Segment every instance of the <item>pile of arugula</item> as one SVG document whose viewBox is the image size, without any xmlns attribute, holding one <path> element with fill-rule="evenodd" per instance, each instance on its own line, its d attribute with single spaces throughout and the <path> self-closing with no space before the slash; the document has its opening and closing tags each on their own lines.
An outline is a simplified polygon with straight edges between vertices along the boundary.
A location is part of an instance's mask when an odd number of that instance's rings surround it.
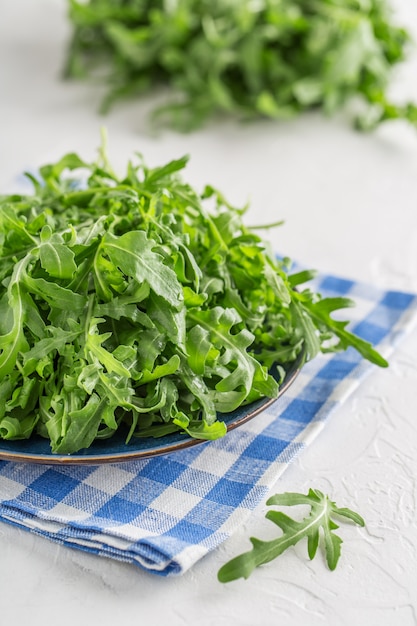
<svg viewBox="0 0 417 626">
<path fill-rule="evenodd" d="M 413 103 L 394 105 L 387 100 L 386 92 L 394 66 L 404 59 L 409 35 L 405 29 L 394 24 L 387 0 L 228 0 L 87 0 L 69 0 L 69 17 L 74 27 L 66 67 L 67 77 L 100 76 L 110 87 L 102 105 L 106 111 L 116 99 L 150 91 L 159 85 L 169 86 L 172 96 L 167 104 L 157 109 L 157 119 L 181 130 L 193 130 L 213 115 L 224 112 L 246 119 L 262 116 L 284 119 L 314 107 L 332 113 L 353 99 L 363 103 L 357 122 L 360 127 L 369 129 L 386 119 L 404 118 L 417 126 L 417 106 Z"/>
<path fill-rule="evenodd" d="M 366 358 L 383 367 L 387 362 L 367 343 L 346 330 L 346 322 L 332 320 L 331 312 L 353 304 L 346 298 L 325 298 L 299 286 L 313 276 L 310 270 L 288 275 L 286 260 L 279 261 L 269 254 L 267 244 L 242 222 L 243 211 L 231 207 L 219 192 L 208 185 L 200 197 L 177 173 L 186 165 L 187 157 L 150 170 L 141 161 L 129 163 L 124 178 L 116 177 L 102 148 L 98 162 L 87 164 L 75 154 L 68 154 L 56 163 L 40 168 L 40 181 L 33 177 L 33 195 L 0 196 L 0 437 L 7 439 L 29 438 L 34 432 L 50 439 L 53 453 L 71 453 L 91 445 L 96 438 L 110 437 L 120 428 L 125 430 L 127 443 L 133 436 L 160 436 L 179 430 L 195 438 L 212 439 L 224 436 L 227 427 L 216 417 L 262 397 L 276 397 L 286 364 L 294 362 L 303 350 L 307 361 L 321 351 L 354 347 Z M 273 365 L 277 368 L 274 377 L 269 373 Z"/>
</svg>

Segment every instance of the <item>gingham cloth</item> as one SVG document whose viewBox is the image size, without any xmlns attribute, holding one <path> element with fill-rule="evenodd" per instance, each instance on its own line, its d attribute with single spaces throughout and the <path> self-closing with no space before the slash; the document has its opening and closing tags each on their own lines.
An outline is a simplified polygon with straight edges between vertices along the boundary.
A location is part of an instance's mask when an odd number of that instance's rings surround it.
<svg viewBox="0 0 417 626">
<path fill-rule="evenodd" d="M 376 367 L 361 359 L 353 349 L 344 353 L 317 357 L 304 367 L 296 381 L 278 401 L 257 417 L 228 434 L 224 439 L 200 445 L 162 457 L 111 465 L 91 466 L 53 466 L 0 462 L 0 519 L 65 545 L 134 564 L 160 575 L 181 574 L 231 535 L 248 517 L 253 509 L 266 498 L 268 492 L 293 458 L 319 433 L 329 415 L 357 388 L 364 375 Z M 378 290 L 370 286 L 331 276 L 320 276 L 313 286 L 324 295 L 340 295 L 353 297 L 357 307 L 348 310 L 354 332 L 371 342 L 387 357 L 400 336 L 411 329 L 417 316 L 417 297 L 411 294 Z"/>
</svg>

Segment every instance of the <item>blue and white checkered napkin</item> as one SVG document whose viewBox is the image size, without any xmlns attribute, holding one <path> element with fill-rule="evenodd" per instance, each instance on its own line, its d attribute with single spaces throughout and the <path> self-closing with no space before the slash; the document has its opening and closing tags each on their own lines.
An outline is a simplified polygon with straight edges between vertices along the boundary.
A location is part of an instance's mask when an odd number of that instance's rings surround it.
<svg viewBox="0 0 417 626">
<path fill-rule="evenodd" d="M 221 440 L 197 446 L 162 457 L 113 465 L 66 467 L 0 462 L 0 519 L 69 546 L 135 564 L 160 575 L 181 574 L 207 553 L 229 537 L 267 495 L 269 490 L 290 462 L 319 432 L 329 415 L 358 385 L 364 374 L 374 368 L 349 349 L 346 353 L 318 357 L 304 368 L 293 386 L 271 407 Z M 388 357 L 397 338 L 410 329 L 417 316 L 417 296 L 398 292 L 383 292 L 368 286 L 330 276 L 321 276 L 314 287 L 324 295 L 349 295 L 358 305 L 349 311 L 355 332 L 375 344 Z"/>
</svg>

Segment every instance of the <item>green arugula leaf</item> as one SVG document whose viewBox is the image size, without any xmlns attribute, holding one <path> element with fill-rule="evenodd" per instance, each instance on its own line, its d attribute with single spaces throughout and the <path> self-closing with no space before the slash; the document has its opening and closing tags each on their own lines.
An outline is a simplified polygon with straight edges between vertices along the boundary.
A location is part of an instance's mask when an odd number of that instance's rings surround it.
<svg viewBox="0 0 417 626">
<path fill-rule="evenodd" d="M 75 341 L 82 331 L 81 329 L 70 331 L 52 326 L 48 326 L 48 330 L 51 336 L 34 343 L 33 347 L 23 353 L 23 375 L 28 376 L 35 371 L 40 360 L 53 353 L 56 351 L 61 352 L 66 344 L 70 344 Z"/>
<path fill-rule="evenodd" d="M 54 243 L 50 241 L 43 242 L 39 249 L 40 259 L 41 265 L 50 276 L 59 279 L 71 279 L 76 271 L 77 267 L 74 260 L 74 253 L 66 246 L 60 243 Z"/>
<path fill-rule="evenodd" d="M 44 278 L 33 278 L 27 274 L 22 279 L 23 285 L 34 294 L 42 298 L 52 308 L 67 311 L 72 311 L 76 313 L 81 313 L 86 306 L 87 301 L 86 297 L 81 294 L 75 293 L 73 291 L 61 286 L 57 283 L 45 280 Z"/>
<path fill-rule="evenodd" d="M 247 348 L 253 343 L 254 337 L 246 328 L 232 335 L 232 328 L 241 322 L 241 318 L 234 309 L 224 309 L 220 307 L 216 307 L 209 311 L 189 311 L 189 319 L 194 320 L 204 329 L 208 331 L 212 345 L 222 353 L 218 358 L 219 364 L 228 366 L 233 363 L 232 370 L 215 385 L 216 395 L 215 393 L 216 403 L 220 411 L 227 412 L 234 410 L 244 401 L 251 389 L 255 370 L 259 363 L 248 353 Z"/>
<path fill-rule="evenodd" d="M 292 303 L 292 312 L 296 321 L 296 324 L 298 331 L 304 339 L 307 356 L 309 360 L 313 359 L 320 351 L 321 347 L 321 343 L 318 330 L 311 317 L 307 313 L 305 309 L 295 300 Z"/>
<path fill-rule="evenodd" d="M 90 326 L 87 335 L 85 346 L 85 351 L 92 353 L 108 372 L 115 372 L 121 376 L 130 377 L 129 371 L 112 353 L 105 349 L 102 345 L 105 341 L 111 337 L 111 333 L 107 333 L 100 335 L 97 326 L 100 322 L 106 321 L 103 319 L 93 319 L 90 322 Z"/>
<path fill-rule="evenodd" d="M 308 494 L 289 493 L 277 494 L 268 499 L 267 505 L 279 505 L 283 506 L 306 505 L 310 506 L 310 514 L 300 521 L 296 521 L 280 511 L 274 510 L 268 511 L 266 517 L 278 526 L 282 531 L 282 535 L 275 540 L 267 541 L 251 538 L 252 549 L 226 563 L 218 572 L 218 578 L 220 582 L 228 582 L 242 577 L 247 579 L 256 567 L 269 562 L 279 556 L 286 550 L 306 538 L 308 542 L 308 553 L 311 560 L 315 557 L 322 533 L 325 557 L 329 568 L 334 571 L 340 557 L 342 539 L 333 532 L 339 527 L 333 519 L 334 516 L 343 517 L 352 521 L 360 526 L 366 525 L 363 518 L 352 510 L 345 508 L 340 508 L 319 490 L 310 489 Z"/>
<path fill-rule="evenodd" d="M 174 417 L 173 422 L 182 428 L 187 434 L 196 439 L 206 440 L 208 441 L 218 439 L 226 435 L 227 428 L 224 422 L 219 421 L 209 424 L 203 420 L 204 421 L 192 422 L 186 424 Z"/>
<path fill-rule="evenodd" d="M 213 368 L 217 359 L 221 351 L 215 348 L 210 338 L 210 333 L 208 330 L 197 324 L 190 329 L 187 335 L 187 346 L 188 363 L 193 371 L 199 375 L 203 375 L 206 371 L 206 365 Z"/>
<path fill-rule="evenodd" d="M 147 183 L 152 186 L 157 182 L 162 180 L 167 177 L 170 177 L 177 172 L 181 170 L 185 167 L 188 162 L 189 158 L 187 155 L 177 160 L 174 160 L 163 166 L 155 168 L 154 170 L 150 170 L 147 177 Z"/>
<path fill-rule="evenodd" d="M 308 309 L 309 317 L 317 324 L 323 323 L 327 329 L 331 329 L 335 336 L 339 337 L 340 345 L 344 350 L 349 346 L 353 347 L 365 358 L 379 366 L 384 367 L 388 367 L 388 362 L 373 348 L 371 344 L 350 332 L 344 328 L 348 325 L 348 321 L 337 321 L 331 318 L 330 314 L 336 310 L 349 307 L 354 306 L 354 302 L 349 299 L 337 297 L 339 298 L 327 298 L 315 303 L 310 302 L 304 303 L 305 310 Z"/>
<path fill-rule="evenodd" d="M 139 284 L 146 281 L 154 292 L 168 302 L 171 306 L 179 308 L 183 299 L 181 287 L 174 271 L 165 265 L 161 256 L 152 250 L 155 246 L 155 242 L 149 241 L 144 231 L 130 231 L 117 238 L 108 233 L 102 242 L 103 249 L 117 266 L 128 276 L 135 279 Z"/>
<path fill-rule="evenodd" d="M 12 320 L 11 326 L 6 333 L 0 336 L 0 380 L 7 374 L 13 371 L 19 352 L 27 349 L 28 345 L 23 329 L 24 325 L 25 313 L 22 295 L 21 276 L 24 272 L 27 261 L 23 260 L 16 265 L 7 289 L 7 294 Z"/>
<path fill-rule="evenodd" d="M 110 410 L 108 404 L 105 399 L 101 400 L 96 394 L 92 394 L 83 408 L 72 411 L 68 414 L 66 429 L 57 440 L 53 446 L 52 451 L 59 454 L 66 454 L 72 452 L 74 447 L 78 450 L 84 448 L 88 448 L 96 437 L 100 424 L 104 418 L 105 413 Z"/>
</svg>

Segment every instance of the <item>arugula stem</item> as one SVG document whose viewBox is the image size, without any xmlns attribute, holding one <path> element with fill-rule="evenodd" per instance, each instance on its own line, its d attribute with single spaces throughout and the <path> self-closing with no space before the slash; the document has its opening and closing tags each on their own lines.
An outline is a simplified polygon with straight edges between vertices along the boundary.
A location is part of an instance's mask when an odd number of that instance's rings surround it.
<svg viewBox="0 0 417 626">
<path fill-rule="evenodd" d="M 252 230 L 266 230 L 282 226 L 285 222 L 284 220 L 280 220 L 278 221 L 266 224 L 252 225 L 248 225 L 247 229 Z"/>
</svg>

